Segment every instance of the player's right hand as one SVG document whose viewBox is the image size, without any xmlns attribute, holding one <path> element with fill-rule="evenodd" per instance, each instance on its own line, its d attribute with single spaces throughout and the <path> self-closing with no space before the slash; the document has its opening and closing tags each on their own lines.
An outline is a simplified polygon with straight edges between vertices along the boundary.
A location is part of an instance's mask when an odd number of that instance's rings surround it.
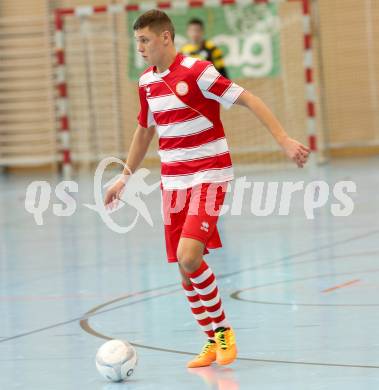
<svg viewBox="0 0 379 390">
<path fill-rule="evenodd" d="M 121 178 L 115 182 L 112 186 L 108 188 L 105 195 L 104 202 L 105 206 L 111 210 L 117 206 L 122 194 L 125 187 L 125 182 L 123 178 Z"/>
</svg>

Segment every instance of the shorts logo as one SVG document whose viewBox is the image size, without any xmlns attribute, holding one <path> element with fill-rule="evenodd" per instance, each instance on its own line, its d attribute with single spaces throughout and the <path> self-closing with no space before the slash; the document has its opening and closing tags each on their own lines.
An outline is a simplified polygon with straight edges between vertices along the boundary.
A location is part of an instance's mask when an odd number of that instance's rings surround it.
<svg viewBox="0 0 379 390">
<path fill-rule="evenodd" d="M 177 83 L 176 87 L 176 91 L 178 95 L 183 96 L 187 94 L 189 89 L 187 82 L 181 81 Z"/>
<path fill-rule="evenodd" d="M 204 220 L 201 224 L 200 230 L 202 230 L 206 232 L 210 231 L 209 230 L 209 223 L 205 221 Z"/>
</svg>

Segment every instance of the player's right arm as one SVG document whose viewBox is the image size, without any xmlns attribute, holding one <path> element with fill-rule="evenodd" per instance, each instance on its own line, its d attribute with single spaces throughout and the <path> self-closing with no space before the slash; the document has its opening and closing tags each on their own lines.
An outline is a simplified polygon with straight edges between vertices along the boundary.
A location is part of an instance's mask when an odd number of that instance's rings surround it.
<svg viewBox="0 0 379 390">
<path fill-rule="evenodd" d="M 135 132 L 130 146 L 125 168 L 124 168 L 122 177 L 111 186 L 107 191 L 105 196 L 104 201 L 105 206 L 111 205 L 115 201 L 119 199 L 124 188 L 127 180 L 131 173 L 135 172 L 147 153 L 148 148 L 154 136 L 155 132 L 155 126 L 151 126 L 147 128 L 138 125 Z"/>
<path fill-rule="evenodd" d="M 132 141 L 130 146 L 125 169 L 124 167 L 123 175 L 129 175 L 130 171 L 135 172 L 147 153 L 148 148 L 154 136 L 155 132 L 155 126 L 151 126 L 147 128 L 138 125 L 133 136 Z"/>
<path fill-rule="evenodd" d="M 127 181 L 130 175 L 135 172 L 147 153 L 148 148 L 155 133 L 155 122 L 147 100 L 146 87 L 140 79 L 138 91 L 139 91 L 140 110 L 138 116 L 138 124 L 131 143 L 125 167 L 123 171 L 123 174 L 120 179 L 116 182 L 107 190 L 104 201 L 105 205 L 109 205 L 112 207 L 114 201 L 116 205 L 121 195 Z"/>
</svg>

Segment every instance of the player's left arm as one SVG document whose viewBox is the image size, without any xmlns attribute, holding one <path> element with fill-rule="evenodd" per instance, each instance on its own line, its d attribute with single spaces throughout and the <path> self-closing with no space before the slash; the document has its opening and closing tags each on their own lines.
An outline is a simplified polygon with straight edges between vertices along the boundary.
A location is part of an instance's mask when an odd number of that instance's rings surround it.
<svg viewBox="0 0 379 390">
<path fill-rule="evenodd" d="M 263 101 L 258 97 L 245 90 L 244 90 L 235 101 L 236 104 L 246 107 L 263 123 L 270 132 L 278 144 L 280 145 L 287 156 L 296 163 L 298 167 L 302 168 L 307 161 L 310 152 L 309 148 L 294 139 L 290 138 L 276 117 Z"/>
</svg>

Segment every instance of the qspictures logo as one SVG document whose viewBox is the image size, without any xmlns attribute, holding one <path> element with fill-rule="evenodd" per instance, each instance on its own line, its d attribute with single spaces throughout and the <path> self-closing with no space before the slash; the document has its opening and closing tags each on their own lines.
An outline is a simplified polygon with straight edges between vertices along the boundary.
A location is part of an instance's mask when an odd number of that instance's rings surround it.
<svg viewBox="0 0 379 390">
<path fill-rule="evenodd" d="M 102 160 L 97 167 L 94 177 L 93 186 L 93 191 L 94 203 L 83 203 L 81 206 L 85 207 L 97 213 L 108 228 L 117 233 L 124 234 L 132 230 L 141 216 L 150 226 L 153 226 L 153 221 L 146 203 L 142 199 L 141 195 L 148 196 L 160 186 L 160 182 L 156 182 L 150 185 L 144 180 L 151 172 L 146 169 L 140 169 L 132 175 L 130 177 L 117 206 L 111 209 L 105 207 L 103 199 L 103 189 L 105 190 L 115 183 L 119 179 L 121 175 L 117 175 L 103 185 L 102 184 L 106 168 L 110 165 L 116 163 L 124 166 L 123 161 L 114 157 L 110 157 Z M 52 192 L 52 186 L 46 181 L 34 181 L 27 186 L 25 201 L 25 207 L 26 211 L 32 214 L 36 224 L 40 226 L 44 225 L 43 214 L 49 209 Z M 61 202 L 52 204 L 52 209 L 55 216 L 60 217 L 71 217 L 77 210 L 78 206 L 77 201 L 70 195 L 79 192 L 79 186 L 77 182 L 73 181 L 62 181 L 55 187 L 55 196 Z M 133 221 L 128 226 L 121 226 L 113 220 L 112 214 L 117 212 L 126 205 L 130 206 L 135 214 Z M 130 207 L 127 211 L 131 212 Z"/>
<path fill-rule="evenodd" d="M 248 213 L 255 216 L 262 217 L 274 215 L 287 216 L 294 211 L 295 201 L 297 210 L 301 201 L 305 219 L 311 220 L 317 218 L 317 212 L 325 208 L 333 217 L 348 217 L 354 212 L 353 194 L 357 194 L 357 185 L 352 181 L 341 181 L 331 184 L 320 180 L 307 183 L 303 181 L 293 182 L 288 181 L 278 182 L 249 181 L 245 175 L 228 184 L 212 183 L 207 188 L 205 207 L 208 215 L 227 215 L 238 216 Z M 57 217 L 72 217 L 79 207 L 84 207 L 98 214 L 106 226 L 113 231 L 120 234 L 125 234 L 131 231 L 141 218 L 150 226 L 154 225 L 149 208 L 149 196 L 156 196 L 155 191 L 159 191 L 160 181 L 149 184 L 146 179 L 152 174 L 148 169 L 143 168 L 136 171 L 128 180 L 117 206 L 110 208 L 104 207 L 104 192 L 119 179 L 121 175 L 117 175 L 103 185 L 104 174 L 108 166 L 116 163 L 125 168 L 123 161 L 117 158 L 109 157 L 100 162 L 94 174 L 93 187 L 93 203 L 84 203 L 79 205 L 72 195 L 79 192 L 79 184 L 74 181 L 62 181 L 55 187 L 54 192 L 58 202 L 52 204 L 53 214 Z M 50 208 L 53 189 L 50 183 L 46 181 L 34 181 L 26 188 L 25 205 L 25 210 L 33 216 L 36 225 L 44 226 L 44 213 Z M 168 207 L 162 208 L 162 218 L 165 224 L 171 224 L 170 214 L 180 212 L 186 205 L 186 198 L 178 193 L 173 203 L 170 197 L 175 195 L 175 191 L 169 191 Z M 126 226 L 119 225 L 111 215 L 119 212 L 133 213 L 134 219 Z M 220 186 L 229 194 L 221 208 L 215 211 L 215 198 Z M 199 209 L 192 204 L 191 213 L 196 213 Z M 121 210 L 126 206 L 126 210 Z"/>
</svg>

